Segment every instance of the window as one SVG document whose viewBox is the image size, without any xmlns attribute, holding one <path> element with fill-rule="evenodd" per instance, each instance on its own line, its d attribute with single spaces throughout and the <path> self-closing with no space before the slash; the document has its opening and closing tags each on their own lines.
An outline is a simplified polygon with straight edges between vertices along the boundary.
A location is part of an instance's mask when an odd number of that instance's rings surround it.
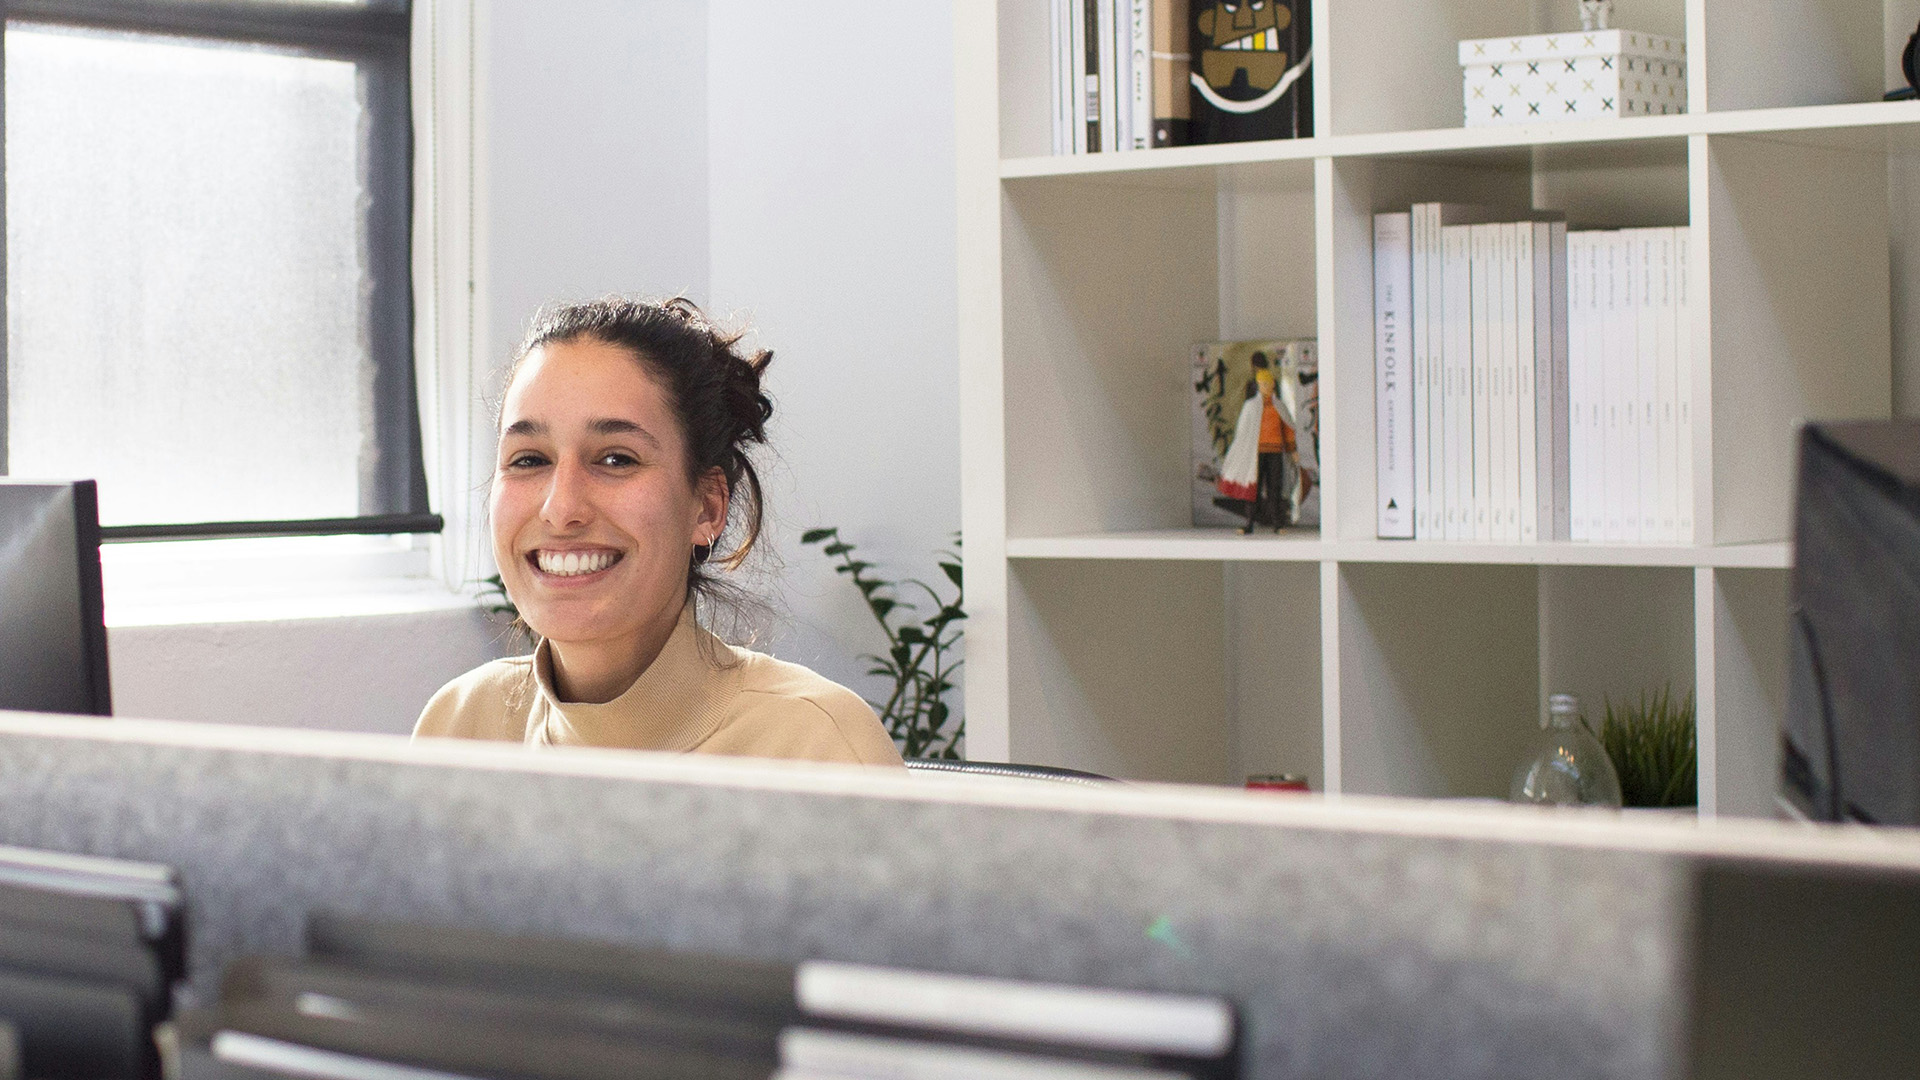
<svg viewBox="0 0 1920 1080">
<path fill-rule="evenodd" d="M 8 0 L 4 60 L 6 341 L 0 376 L 0 471 L 26 476 L 92 476 L 99 481 L 101 517 L 112 538 L 431 531 L 413 378 L 410 255 L 409 16 L 405 0 Z"/>
</svg>

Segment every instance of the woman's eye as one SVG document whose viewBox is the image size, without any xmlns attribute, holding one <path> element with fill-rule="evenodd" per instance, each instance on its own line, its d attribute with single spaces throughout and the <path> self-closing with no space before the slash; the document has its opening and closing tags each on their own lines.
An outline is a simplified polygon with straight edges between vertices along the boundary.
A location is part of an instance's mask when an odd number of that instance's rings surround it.
<svg viewBox="0 0 1920 1080">
<path fill-rule="evenodd" d="M 596 462 L 604 467 L 621 468 L 630 467 L 639 464 L 638 460 L 632 456 L 621 452 L 610 452 L 601 456 Z"/>
<path fill-rule="evenodd" d="M 513 455 L 509 458 L 506 464 L 509 469 L 521 469 L 538 467 L 546 464 L 546 460 L 540 455 L 529 452 L 524 452 Z"/>
</svg>

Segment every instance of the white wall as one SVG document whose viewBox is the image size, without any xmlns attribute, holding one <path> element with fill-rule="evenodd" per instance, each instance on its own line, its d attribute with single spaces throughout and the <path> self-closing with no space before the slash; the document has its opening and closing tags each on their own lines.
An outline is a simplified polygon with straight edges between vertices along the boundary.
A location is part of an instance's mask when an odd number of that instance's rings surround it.
<svg viewBox="0 0 1920 1080">
<path fill-rule="evenodd" d="M 491 339 L 481 350 L 503 363 L 535 309 L 547 301 L 612 293 L 688 293 L 699 299 L 708 291 L 707 19 L 704 4 L 685 0 L 482 0 L 480 180 L 484 209 L 484 308 Z"/>
<path fill-rule="evenodd" d="M 951 3 L 844 0 L 710 0 L 708 89 L 712 302 L 719 311 L 744 311 L 776 358 L 769 374 L 776 407 L 769 475 L 773 526 L 769 548 L 784 565 L 780 594 L 786 614 L 769 643 L 773 651 L 860 689 L 868 666 L 856 656 L 881 650 L 882 640 L 853 589 L 814 548 L 800 548 L 799 532 L 814 525 L 835 525 L 884 571 L 941 581 L 933 556 L 959 528 L 959 453 Z"/>
<path fill-rule="evenodd" d="M 118 626 L 109 630 L 109 658 L 115 715 L 254 725 L 406 733 L 433 692 L 450 679 L 501 652 L 504 631 L 474 608 L 407 614 L 160 626 Z"/>
</svg>

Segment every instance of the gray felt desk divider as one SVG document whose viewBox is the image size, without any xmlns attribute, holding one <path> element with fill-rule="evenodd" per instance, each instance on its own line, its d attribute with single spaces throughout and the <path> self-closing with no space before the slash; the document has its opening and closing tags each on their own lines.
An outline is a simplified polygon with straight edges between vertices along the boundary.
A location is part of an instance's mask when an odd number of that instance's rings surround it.
<svg viewBox="0 0 1920 1080">
<path fill-rule="evenodd" d="M 211 993 L 220 966 L 243 951 L 294 952 L 308 908 L 786 960 L 820 957 L 1043 980 L 1225 994 L 1243 1010 L 1249 1077 L 1662 1077 L 1678 1070 L 1689 860 L 1718 853 L 1920 864 L 1920 844 L 1808 835 L 1767 824 L 1710 829 L 1481 808 L 1296 799 L 1170 788 L 1110 790 L 1016 782 L 959 783 L 831 767 L 450 743 L 414 746 L 394 737 L 0 714 L 0 843 L 167 862 L 182 870 L 189 898 L 196 994 Z"/>
</svg>

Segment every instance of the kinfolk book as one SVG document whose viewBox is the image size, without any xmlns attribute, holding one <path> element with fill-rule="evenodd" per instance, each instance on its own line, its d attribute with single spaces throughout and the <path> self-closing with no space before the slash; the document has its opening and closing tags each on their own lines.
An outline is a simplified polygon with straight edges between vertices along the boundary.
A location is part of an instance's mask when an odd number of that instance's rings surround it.
<svg viewBox="0 0 1920 1080">
<path fill-rule="evenodd" d="M 1191 488 L 1193 525 L 1203 527 L 1240 527 L 1263 531 L 1293 526 L 1317 527 L 1320 522 L 1317 352 L 1313 339 L 1202 343 L 1193 347 L 1191 365 Z"/>
<path fill-rule="evenodd" d="M 1412 364 L 1413 289 L 1411 215 L 1407 212 L 1376 213 L 1373 226 L 1375 339 L 1376 471 L 1376 534 L 1383 539 L 1412 539 L 1415 535 L 1415 445 L 1419 426 L 1415 417 L 1415 389 Z"/>
</svg>

